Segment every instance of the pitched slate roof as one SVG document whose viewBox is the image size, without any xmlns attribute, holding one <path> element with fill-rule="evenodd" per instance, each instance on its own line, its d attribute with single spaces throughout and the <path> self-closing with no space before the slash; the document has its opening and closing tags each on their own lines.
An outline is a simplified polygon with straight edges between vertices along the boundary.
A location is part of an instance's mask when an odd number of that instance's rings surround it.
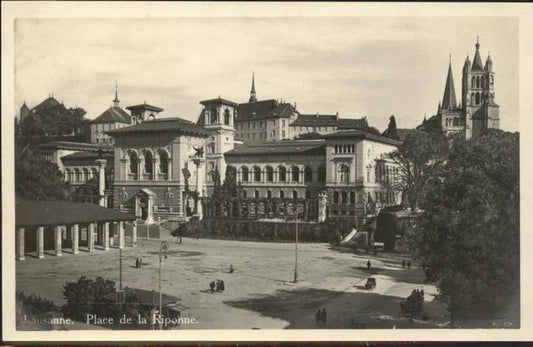
<svg viewBox="0 0 533 347">
<path fill-rule="evenodd" d="M 338 131 L 334 133 L 323 135 L 326 140 L 331 139 L 340 138 L 361 139 L 365 139 L 369 140 L 388 144 L 397 146 L 401 144 L 401 142 L 390 138 L 369 133 L 359 130 L 344 130 L 342 131 Z"/>
<path fill-rule="evenodd" d="M 224 155 L 228 157 L 251 156 L 292 155 L 325 154 L 325 149 L 326 143 L 322 140 L 306 140 L 302 141 L 294 140 L 289 141 L 285 141 L 266 143 L 248 146 L 245 145 L 237 146 L 232 150 L 225 153 Z"/>
<path fill-rule="evenodd" d="M 445 109 L 456 109 L 457 107 L 456 96 L 455 91 L 452 71 L 451 62 L 450 62 L 446 81 L 444 94 L 442 104 L 442 108 Z"/>
<path fill-rule="evenodd" d="M 78 142 L 60 141 L 56 141 L 54 142 L 50 142 L 37 145 L 35 147 L 39 149 L 63 149 L 67 150 L 90 151 L 97 151 L 101 150 L 106 151 L 113 151 L 113 146 L 107 145 L 87 143 Z"/>
<path fill-rule="evenodd" d="M 135 220 L 136 216 L 120 212 L 120 211 L 99 206 L 95 204 L 83 203 L 64 201 L 35 201 L 21 200 L 17 199 L 15 205 L 16 227 L 35 226 L 47 226 L 96 222 L 126 221 Z"/>
<path fill-rule="evenodd" d="M 209 133 L 203 128 L 188 120 L 177 117 L 171 118 L 164 118 L 151 120 L 135 125 L 112 130 L 106 132 L 104 133 L 113 136 L 118 136 L 123 134 L 146 133 L 144 132 L 158 133 L 158 132 L 190 134 L 202 137 L 207 137 Z"/>
<path fill-rule="evenodd" d="M 483 65 L 481 57 L 479 51 L 480 44 L 479 43 L 479 39 L 476 44 L 476 50 L 471 70 L 474 71 L 483 71 Z"/>
<path fill-rule="evenodd" d="M 32 108 L 31 112 L 39 113 L 41 111 L 45 109 L 53 108 L 58 107 L 63 108 L 61 109 L 66 110 L 66 108 L 59 102 L 53 97 L 49 97 L 43 101 L 33 108 Z"/>
<path fill-rule="evenodd" d="M 118 123 L 131 124 L 131 118 L 122 108 L 118 107 L 111 107 L 102 113 L 102 114 L 92 121 L 92 123 Z"/>
<path fill-rule="evenodd" d="M 368 124 L 366 118 L 357 119 L 347 118 L 339 118 L 338 115 L 331 115 L 309 114 L 300 114 L 296 120 L 289 125 L 292 126 L 335 126 L 341 129 L 351 129 L 368 128 Z"/>
<path fill-rule="evenodd" d="M 294 107 L 288 103 L 279 103 L 274 99 L 252 102 L 237 105 L 237 113 L 236 122 L 259 120 L 263 120 L 270 117 L 281 118 L 288 118 L 295 112 Z"/>
<path fill-rule="evenodd" d="M 215 103 L 227 105 L 232 106 L 237 106 L 238 104 L 234 102 L 219 97 L 218 98 L 201 101 L 200 104 L 205 105 Z"/>
<path fill-rule="evenodd" d="M 162 108 L 144 103 L 144 104 L 135 105 L 126 107 L 126 109 L 131 110 L 129 111 L 136 110 L 148 110 L 158 112 L 162 112 L 163 110 Z"/>
</svg>

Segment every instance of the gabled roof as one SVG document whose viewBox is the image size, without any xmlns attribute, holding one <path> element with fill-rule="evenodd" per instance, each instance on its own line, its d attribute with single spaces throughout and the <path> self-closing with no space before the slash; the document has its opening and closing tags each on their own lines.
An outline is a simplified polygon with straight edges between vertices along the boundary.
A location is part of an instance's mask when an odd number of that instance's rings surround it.
<svg viewBox="0 0 533 347">
<path fill-rule="evenodd" d="M 362 129 L 367 128 L 369 127 L 367 121 L 366 117 L 358 119 L 350 119 L 346 118 L 342 119 L 339 119 L 338 124 L 338 129 Z"/>
<path fill-rule="evenodd" d="M 118 123 L 131 124 L 131 118 L 122 108 L 118 107 L 111 107 L 102 113 L 102 114 L 92 121 L 92 123 Z"/>
<path fill-rule="evenodd" d="M 113 136 L 118 136 L 124 134 L 144 133 L 148 132 L 153 133 L 164 133 L 187 134 L 203 137 L 207 137 L 209 133 L 203 128 L 185 119 L 177 117 L 171 118 L 164 118 L 147 121 L 136 125 L 115 129 L 104 133 Z"/>
<path fill-rule="evenodd" d="M 37 113 L 45 109 L 60 107 L 65 110 L 67 109 L 58 101 L 53 97 L 49 97 L 43 101 L 33 108 L 32 109 L 31 111 Z"/>
<path fill-rule="evenodd" d="M 44 226 L 100 222 L 123 221 L 128 221 L 137 219 L 134 215 L 127 214 L 120 211 L 99 206 L 95 204 L 83 203 L 64 201 L 35 201 L 21 200 L 17 199 L 15 207 L 16 223 L 16 227 L 33 226 Z"/>
<path fill-rule="evenodd" d="M 453 78 L 451 63 L 451 61 L 450 61 L 447 78 L 446 81 L 444 94 L 442 104 L 441 108 L 445 109 L 456 109 L 457 107 L 456 97 Z"/>
<path fill-rule="evenodd" d="M 369 133 L 359 130 L 345 130 L 341 131 L 338 131 L 334 133 L 323 135 L 326 140 L 339 138 L 360 139 L 364 139 L 384 143 L 397 146 L 401 144 L 401 142 L 387 137 L 382 136 Z"/>
<path fill-rule="evenodd" d="M 309 114 L 300 114 L 296 120 L 289 125 L 292 126 L 335 126 L 341 129 L 353 129 L 368 128 L 368 124 L 366 118 L 355 119 L 349 118 L 339 118 L 338 115 L 331 115 Z"/>
<path fill-rule="evenodd" d="M 248 146 L 244 145 L 236 147 L 232 150 L 223 154 L 228 157 L 249 156 L 258 156 L 297 155 L 304 154 L 302 155 L 313 154 L 325 154 L 325 149 L 326 143 L 322 140 L 305 140 L 301 141 L 297 140 L 272 142 Z"/>
<path fill-rule="evenodd" d="M 146 110 L 158 112 L 162 112 L 163 110 L 164 109 L 155 106 L 144 103 L 144 104 L 135 105 L 126 107 L 126 109 L 131 110 L 129 111 L 138 110 Z"/>
<path fill-rule="evenodd" d="M 273 117 L 278 118 L 288 118 L 294 113 L 295 109 L 290 103 L 279 103 L 273 99 L 254 102 L 250 102 L 237 105 L 237 116 L 235 120 L 237 122 L 257 120 L 262 120 Z"/>
</svg>

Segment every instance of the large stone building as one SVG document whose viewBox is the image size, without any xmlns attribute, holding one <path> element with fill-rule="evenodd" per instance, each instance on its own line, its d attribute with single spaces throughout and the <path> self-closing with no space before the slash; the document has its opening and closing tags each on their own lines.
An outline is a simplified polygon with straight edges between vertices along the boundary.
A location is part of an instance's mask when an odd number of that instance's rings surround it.
<svg viewBox="0 0 533 347">
<path fill-rule="evenodd" d="M 113 105 L 91 122 L 91 143 L 100 144 L 113 144 L 113 138 L 106 134 L 104 132 L 127 126 L 132 124 L 131 116 L 120 107 L 120 101 L 118 98 L 118 86 L 115 87 L 115 98 L 113 101 Z"/>
<path fill-rule="evenodd" d="M 484 66 L 479 51 L 480 46 L 478 37 L 473 63 L 467 55 L 462 72 L 462 105 L 457 103 L 451 65 L 451 56 L 442 102 L 438 105 L 437 114 L 426 120 L 418 128 L 430 132 L 442 133 L 448 135 L 459 132 L 464 133 L 467 139 L 478 135 L 491 128 L 499 129 L 499 105 L 495 103 L 495 76 L 492 59 L 489 54 Z"/>
</svg>

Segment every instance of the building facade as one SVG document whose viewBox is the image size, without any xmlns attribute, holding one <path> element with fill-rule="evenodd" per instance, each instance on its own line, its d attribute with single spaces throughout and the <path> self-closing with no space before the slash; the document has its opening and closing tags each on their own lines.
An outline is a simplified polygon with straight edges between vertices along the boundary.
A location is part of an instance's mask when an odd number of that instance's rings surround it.
<svg viewBox="0 0 533 347">
<path fill-rule="evenodd" d="M 115 97 L 113 101 L 113 105 L 91 122 L 91 143 L 98 144 L 113 144 L 113 138 L 105 133 L 108 131 L 121 128 L 132 124 L 131 116 L 120 107 L 120 101 L 118 98 L 118 86 L 115 87 Z"/>
</svg>

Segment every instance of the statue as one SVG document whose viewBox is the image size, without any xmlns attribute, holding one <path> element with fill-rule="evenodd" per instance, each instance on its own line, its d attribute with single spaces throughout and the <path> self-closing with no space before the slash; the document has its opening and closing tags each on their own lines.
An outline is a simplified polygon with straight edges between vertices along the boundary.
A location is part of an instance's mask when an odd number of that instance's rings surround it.
<svg viewBox="0 0 533 347">
<path fill-rule="evenodd" d="M 194 151 L 195 149 L 195 153 L 193 157 L 194 158 L 203 158 L 204 151 L 203 147 L 195 147 L 193 146 Z"/>
</svg>

